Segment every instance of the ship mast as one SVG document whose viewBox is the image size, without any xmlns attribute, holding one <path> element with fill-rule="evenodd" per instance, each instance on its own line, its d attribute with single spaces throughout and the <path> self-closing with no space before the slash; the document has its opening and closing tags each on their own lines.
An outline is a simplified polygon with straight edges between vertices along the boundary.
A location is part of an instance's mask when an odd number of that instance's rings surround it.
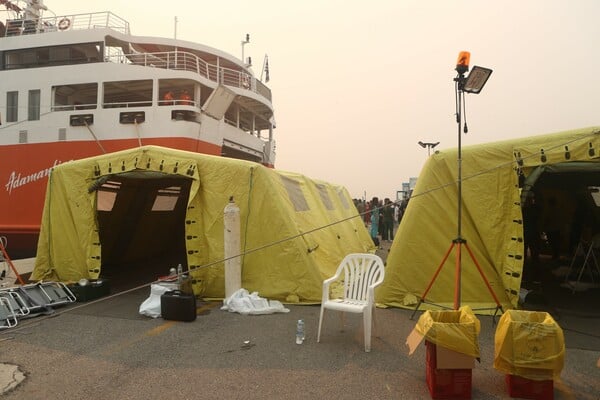
<svg viewBox="0 0 600 400">
<path fill-rule="evenodd" d="M 43 3 L 43 0 L 24 0 L 27 6 L 24 11 L 25 11 L 25 19 L 28 20 L 36 20 L 36 21 L 40 19 L 42 15 L 42 10 L 46 12 L 47 8 Z"/>
</svg>

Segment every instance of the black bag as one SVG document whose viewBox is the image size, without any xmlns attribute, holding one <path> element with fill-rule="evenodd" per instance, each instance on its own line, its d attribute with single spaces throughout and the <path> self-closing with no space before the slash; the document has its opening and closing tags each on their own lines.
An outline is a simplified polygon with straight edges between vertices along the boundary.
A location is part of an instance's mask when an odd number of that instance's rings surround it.
<svg viewBox="0 0 600 400">
<path fill-rule="evenodd" d="M 192 294 L 187 294 L 178 290 L 169 291 L 161 295 L 161 315 L 163 319 L 190 322 L 196 320 L 196 297 Z"/>
<path fill-rule="evenodd" d="M 375 246 L 379 247 L 380 243 L 379 238 L 377 237 L 373 237 L 375 238 L 372 238 L 375 245 Z"/>
</svg>

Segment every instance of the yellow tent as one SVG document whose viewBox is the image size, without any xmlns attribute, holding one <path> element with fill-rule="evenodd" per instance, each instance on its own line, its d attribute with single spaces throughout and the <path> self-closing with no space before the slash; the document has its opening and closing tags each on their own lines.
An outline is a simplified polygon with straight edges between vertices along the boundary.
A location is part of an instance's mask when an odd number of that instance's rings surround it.
<svg viewBox="0 0 600 400">
<path fill-rule="evenodd" d="M 600 150 L 600 128 L 587 128 L 578 130 L 466 147 L 462 149 L 462 183 L 461 236 L 466 242 L 504 309 L 517 307 L 524 262 L 523 222 L 521 197 L 534 188 L 548 198 L 549 193 L 559 198 L 558 210 L 554 220 L 573 218 L 575 193 L 587 192 L 587 201 L 592 201 L 592 192 L 600 186 L 599 160 Z M 376 301 L 393 306 L 414 308 L 430 283 L 431 287 L 426 297 L 426 301 L 452 308 L 455 290 L 456 247 L 452 247 L 454 239 L 458 238 L 457 172 L 458 168 L 458 151 L 454 150 L 436 152 L 429 158 L 420 175 L 387 259 L 386 279 L 376 292 Z M 470 305 L 473 309 L 496 308 L 496 303 L 465 246 L 461 246 L 461 303 Z M 450 253 L 435 280 L 434 276 L 449 249 Z M 563 237 L 567 237 L 571 233 L 566 226 Z M 434 307 L 424 303 L 421 308 L 425 309 Z M 592 206 L 593 212 L 597 213 L 598 206 Z M 534 180 L 545 175 L 544 180 Z"/>
<path fill-rule="evenodd" d="M 167 273 L 179 263 L 190 269 L 194 292 L 204 297 L 222 298 L 224 294 L 224 238 L 223 211 L 231 196 L 240 209 L 242 260 L 242 286 L 251 292 L 256 291 L 263 297 L 285 301 L 320 302 L 323 278 L 333 275 L 339 262 L 347 253 L 373 251 L 374 246 L 345 188 L 308 178 L 302 175 L 270 169 L 255 163 L 152 146 L 138 148 L 65 163 L 54 168 L 49 178 L 33 280 L 77 281 L 82 278 L 94 279 L 108 276 L 116 278 L 145 276 L 147 282 Z"/>
</svg>

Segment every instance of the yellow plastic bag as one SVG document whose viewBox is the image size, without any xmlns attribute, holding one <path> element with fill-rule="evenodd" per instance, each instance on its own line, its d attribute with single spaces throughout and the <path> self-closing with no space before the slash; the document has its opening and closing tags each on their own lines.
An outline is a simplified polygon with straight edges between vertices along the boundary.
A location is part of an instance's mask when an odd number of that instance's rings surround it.
<svg viewBox="0 0 600 400">
<path fill-rule="evenodd" d="M 565 347 L 563 331 L 549 313 L 542 312 L 515 310 L 508 310 L 503 314 L 498 323 L 495 335 L 495 351 L 494 368 L 504 373 L 515 375 L 534 380 L 546 380 L 559 376 L 564 364 Z"/>
<path fill-rule="evenodd" d="M 480 323 L 469 306 L 463 306 L 459 310 L 427 311 L 422 314 L 415 327 L 415 330 L 424 336 L 426 340 L 442 347 L 477 358 L 480 357 L 478 337 L 480 329 Z"/>
</svg>

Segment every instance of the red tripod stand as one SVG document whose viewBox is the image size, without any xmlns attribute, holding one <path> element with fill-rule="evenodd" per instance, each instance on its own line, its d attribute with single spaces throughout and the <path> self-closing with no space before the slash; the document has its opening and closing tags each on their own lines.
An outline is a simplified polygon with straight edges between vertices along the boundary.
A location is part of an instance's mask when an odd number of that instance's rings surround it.
<svg viewBox="0 0 600 400">
<path fill-rule="evenodd" d="M 498 310 L 503 311 L 500 303 L 481 267 L 468 245 L 466 240 L 460 237 L 453 240 L 451 245 L 445 254 L 433 277 L 421 297 L 411 317 L 411 320 L 422 303 L 427 303 L 426 298 L 435 280 L 441 271 L 451 252 L 456 247 L 455 278 L 454 307 L 455 311 L 459 309 L 461 300 L 461 275 L 462 271 L 461 248 L 463 245 L 467 250 L 471 258 L 494 300 L 497 306 L 494 314 L 495 316 Z"/>
</svg>

